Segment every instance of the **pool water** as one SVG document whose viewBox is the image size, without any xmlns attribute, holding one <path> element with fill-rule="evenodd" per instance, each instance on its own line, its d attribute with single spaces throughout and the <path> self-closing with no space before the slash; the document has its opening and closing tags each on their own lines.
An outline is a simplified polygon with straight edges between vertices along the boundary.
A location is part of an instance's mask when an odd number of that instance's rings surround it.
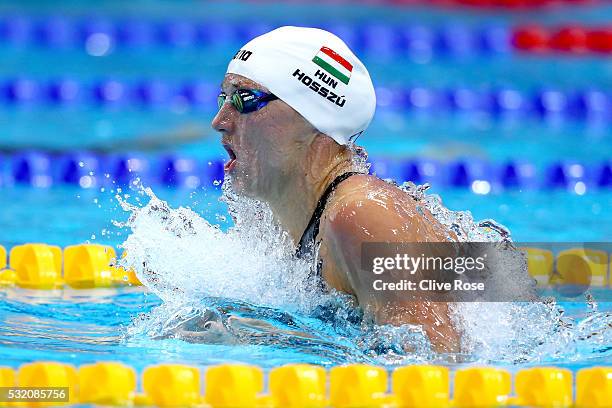
<svg viewBox="0 0 612 408">
<path fill-rule="evenodd" d="M 327 366 L 357 362 L 381 365 L 391 368 L 406 363 L 437 363 L 455 368 L 469 363 L 493 364 L 513 371 L 535 365 L 555 365 L 575 370 L 583 367 L 610 364 L 610 340 L 609 320 L 612 309 L 609 302 L 600 304 L 598 314 L 589 310 L 585 302 L 567 302 L 557 305 L 565 314 L 564 321 L 573 323 L 571 329 L 546 334 L 559 337 L 546 340 L 549 344 L 530 344 L 541 349 L 535 352 L 500 350 L 495 341 L 484 343 L 484 349 L 469 355 L 448 358 L 433 355 L 424 347 L 416 352 L 399 353 L 395 341 L 416 338 L 405 333 L 380 329 L 369 331 L 353 327 L 340 327 L 337 322 L 323 321 L 318 318 L 226 299 L 204 299 L 198 309 L 188 305 L 173 311 L 175 320 L 167 319 L 171 314 L 164 310 L 164 321 L 160 318 L 143 323 L 147 313 L 159 314 L 160 298 L 137 288 L 115 289 L 44 291 L 5 288 L 0 295 L 0 314 L 3 324 L 0 330 L 0 355 L 4 365 L 16 367 L 25 362 L 45 360 L 59 361 L 78 365 L 100 361 L 121 361 L 139 370 L 149 365 L 166 362 L 202 366 L 232 362 L 255 364 L 266 369 L 289 363 L 309 363 Z M 203 313 L 195 310 L 220 310 L 227 315 L 258 319 L 258 325 L 238 324 L 224 321 L 234 337 L 230 343 L 211 337 L 196 341 L 185 339 L 173 327 Z M 537 330 L 523 317 L 524 331 Z M 261 328 L 261 322 L 267 322 L 269 326 Z M 491 330 L 495 327 L 482 327 Z"/>
<path fill-rule="evenodd" d="M 294 292 L 278 287 L 259 292 L 249 289 L 258 279 L 240 270 L 241 283 L 244 297 L 205 296 L 185 302 L 164 302 L 153 291 L 142 288 L 40 291 L 4 287 L 0 292 L 0 362 L 15 367 L 34 360 L 56 360 L 77 365 L 102 360 L 119 360 L 140 370 L 151 363 L 172 362 L 203 366 L 225 362 L 246 362 L 268 368 L 296 361 L 329 366 L 349 362 L 367 362 L 389 366 L 412 362 L 436 362 L 454 367 L 474 362 L 500 365 L 514 371 L 526 366 L 552 364 L 573 369 L 612 363 L 612 302 L 589 303 L 583 299 L 560 303 L 552 309 L 534 305 L 479 304 L 463 312 L 473 323 L 484 318 L 468 354 L 455 356 L 434 356 L 418 334 L 406 328 L 364 327 L 351 320 L 346 304 L 328 299 L 311 309 L 261 300 L 288 297 Z M 457 60 L 434 57 L 426 61 L 400 57 L 383 60 L 365 52 L 364 59 L 378 87 L 379 107 L 373 125 L 359 141 L 374 159 L 418 157 L 491 161 L 521 160 L 543 166 L 553 162 L 579 162 L 589 165 L 611 159 L 612 129 L 609 124 L 535 117 L 505 120 L 482 114 L 463 115 L 437 111 L 409 112 L 387 103 L 396 88 L 412 86 L 492 88 L 509 85 L 526 92 L 548 86 L 568 91 L 587 88 L 608 89 L 612 83 L 610 59 L 518 56 L 513 54 Z M 6 103 L 0 106 L 0 147 L 11 149 L 48 148 L 75 151 L 118 140 L 135 140 L 151 133 L 175 131 L 188 124 L 206 136 L 192 145 L 170 146 L 163 152 L 209 160 L 226 156 L 209 124 L 215 112 L 209 107 L 196 108 L 74 105 L 57 107 L 38 103 L 16 106 Z M 64 185 L 36 188 L 22 185 L 0 187 L 0 244 L 7 248 L 31 241 L 63 246 L 86 242 L 118 246 L 132 233 L 123 224 L 129 216 L 115 196 L 136 205 L 146 205 L 148 198 L 129 188 L 83 189 Z M 520 189 L 496 191 L 484 195 L 434 184 L 430 191 L 441 196 L 445 206 L 456 211 L 470 210 L 476 220 L 491 218 L 509 228 L 516 242 L 608 242 L 612 236 L 612 189 L 588 189 L 584 195 L 561 189 Z M 214 47 L 176 49 L 116 50 L 103 57 L 92 56 L 79 49 L 54 50 L 0 45 L 0 78 L 24 76 L 42 80 L 66 76 L 83 82 L 111 77 L 129 81 L 156 78 L 177 82 L 201 80 L 209 84 L 219 84 L 228 59 L 240 44 L 228 42 Z M 266 5 L 256 8 L 239 3 L 208 3 L 200 9 L 200 2 L 160 3 L 153 7 L 131 4 L 127 17 L 225 18 L 308 23 L 343 9 L 350 24 L 391 21 L 436 25 L 450 24 L 458 19 L 476 27 L 483 17 L 460 12 L 384 8 L 377 6 L 325 6 L 317 13 L 303 5 Z M 207 185 L 194 191 L 153 186 L 154 193 L 173 208 L 185 207 L 226 231 L 232 226 L 218 186 Z M 92 10 L 68 1 L 51 11 L 44 1 L 37 6 L 3 5 L 0 12 L 44 15 L 63 12 L 79 19 Z M 224 327 L 221 334 L 199 339 L 179 334 L 203 315 Z M 607 6 L 583 9 L 571 15 L 583 23 L 605 22 L 612 10 Z M 511 26 L 526 21 L 525 15 L 492 13 L 485 23 Z M 109 0 L 97 10 L 108 19 L 116 18 L 123 5 Z M 555 9 L 537 16 L 542 22 L 559 23 L 567 16 Z M 190 270 L 176 270 L 176 281 L 188 282 Z M 411 344 L 416 352 L 401 351 L 402 342 Z M 204 257 L 212 248 L 200 248 Z M 236 322 L 231 316 L 248 319 Z"/>
<path fill-rule="evenodd" d="M 612 314 L 612 303 L 604 301 L 592 305 L 582 296 L 548 309 L 540 304 L 469 304 L 462 314 L 481 333 L 472 338 L 469 353 L 454 355 L 433 355 L 423 337 L 412 329 L 370 326 L 349 318 L 352 309 L 341 298 L 313 299 L 316 307 L 293 305 L 300 296 L 311 296 L 281 275 L 265 274 L 266 261 L 246 271 L 235 271 L 252 260 L 252 256 L 229 249 L 210 247 L 210 239 L 199 244 L 202 260 L 188 258 L 191 269 L 182 260 L 181 247 L 198 252 L 192 241 L 163 235 L 164 228 L 153 215 L 140 235 L 151 235 L 151 242 L 141 244 L 145 252 L 151 243 L 165 247 L 171 273 L 163 277 L 183 289 L 205 294 L 174 301 L 164 289 L 133 288 L 41 291 L 14 288 L 1 290 L 0 317 L 4 323 L 0 332 L 0 358 L 13 367 L 28 361 L 47 359 L 80 364 L 103 360 L 120 360 L 138 369 L 160 362 L 176 362 L 203 366 L 225 362 L 245 362 L 268 368 L 288 363 L 304 362 L 329 366 L 350 362 L 364 362 L 392 367 L 401 364 L 428 361 L 455 367 L 474 362 L 500 365 L 514 371 L 528 366 L 553 364 L 573 369 L 610 363 L 612 336 L 609 325 Z M 14 206 L 29 223 L 16 234 L 2 239 L 10 244 L 37 240 L 41 224 L 54 233 L 43 241 L 61 245 L 89 242 L 117 245 L 136 232 L 114 221 L 125 222 L 128 216 L 112 193 L 53 188 L 47 191 L 11 189 L 16 198 L 40 199 L 47 212 L 25 213 L 23 203 Z M 567 209 L 567 204 L 542 213 L 542 203 L 554 196 L 547 194 L 478 196 L 468 192 L 442 191 L 442 195 L 457 206 L 473 206 L 501 221 L 508 220 L 517 240 L 534 241 L 545 239 L 552 232 L 567 239 L 604 240 L 594 220 L 591 225 L 574 225 L 568 232 L 556 225 Z M 230 225 L 224 203 L 218 201 L 220 192 L 208 191 L 193 192 L 160 188 L 159 195 L 173 206 L 192 204 L 193 217 L 201 216 L 227 230 Z M 220 252 L 225 262 L 218 265 L 220 275 L 208 280 L 199 270 L 216 262 L 207 251 Z M 601 196 L 574 196 L 574 206 L 592 208 L 601 203 Z M 126 201 L 145 204 L 149 198 L 137 191 L 129 191 Z M 200 319 L 217 323 L 222 330 L 201 326 Z M 69 193 L 74 196 L 70 207 L 59 207 Z M 62 211 L 70 221 L 54 218 L 54 211 Z M 531 216 L 530 220 L 512 216 L 518 210 Z M 219 293 L 235 293 L 236 297 L 214 296 Z M 401 348 L 406 343 L 415 349 L 408 352 Z M 206 283 L 203 289 L 197 280 L 202 278 Z M 561 199 L 568 193 L 559 193 Z M 582 215 L 588 221 L 592 216 Z"/>
<path fill-rule="evenodd" d="M 583 195 L 572 194 L 565 191 L 531 191 L 527 193 L 516 191 L 497 194 L 479 195 L 467 190 L 438 188 L 434 185 L 431 190 L 442 198 L 444 205 L 455 211 L 469 210 L 477 220 L 492 218 L 510 229 L 513 239 L 518 242 L 608 242 L 612 228 L 612 214 L 605 209 L 612 207 L 612 192 L 603 191 L 593 192 Z M 50 244 L 64 246 L 87 241 L 116 246 L 122 243 L 127 233 L 113 227 L 112 220 L 124 220 L 126 216 L 117 202 L 114 190 L 108 189 L 104 192 L 67 186 L 45 189 L 35 189 L 27 187 L 15 187 L 3 190 L 0 200 L 3 210 L 0 214 L 0 221 L 4 228 L 0 229 L 0 241 L 7 248 L 21 243 L 42 241 Z M 220 191 L 207 188 L 195 190 L 155 187 L 155 194 L 174 207 L 187 206 L 213 223 L 218 215 L 227 216 L 227 206 L 219 201 Z M 39 235 L 42 229 L 45 236 Z"/>
</svg>

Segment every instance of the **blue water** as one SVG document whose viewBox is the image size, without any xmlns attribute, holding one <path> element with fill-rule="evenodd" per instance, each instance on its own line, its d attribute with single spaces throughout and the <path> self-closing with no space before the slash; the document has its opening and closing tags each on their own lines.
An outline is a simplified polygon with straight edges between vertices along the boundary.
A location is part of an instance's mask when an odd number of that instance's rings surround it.
<svg viewBox="0 0 612 408">
<path fill-rule="evenodd" d="M 0 294 L 0 317 L 3 323 L 0 329 L 0 357 L 3 365 L 16 367 L 25 362 L 40 360 L 55 360 L 79 365 L 103 360 L 121 361 L 139 370 L 149 365 L 164 362 L 181 363 L 200 366 L 232 362 L 256 364 L 266 369 L 288 363 L 309 363 L 330 366 L 350 362 L 366 362 L 391 367 L 403 362 L 428 361 L 456 367 L 461 365 L 425 354 L 408 356 L 404 361 L 395 355 L 378 354 L 381 350 L 368 335 L 357 328 L 339 329 L 318 319 L 275 310 L 269 312 L 256 306 L 224 300 L 210 301 L 207 305 L 219 307 L 235 316 L 255 317 L 274 326 L 274 330 L 263 330 L 257 327 L 234 328 L 242 344 L 200 344 L 172 338 L 159 339 L 142 334 L 127 336 L 127 329 L 138 315 L 147 313 L 160 304 L 159 298 L 138 289 L 112 290 L 70 290 L 53 292 L 5 289 Z M 528 362 L 515 361 L 504 359 L 481 359 L 476 361 L 504 367 L 512 371 L 535 365 L 555 365 L 575 369 L 588 366 L 610 364 L 610 335 L 601 335 L 607 328 L 600 323 L 597 330 L 593 328 L 597 340 L 580 341 L 557 355 L 552 352 L 546 357 Z M 589 315 L 583 302 L 559 304 L 567 319 L 584 320 Z M 600 312 L 612 313 L 610 303 L 601 305 Z M 373 333 L 381 343 L 386 339 L 379 333 Z M 467 356 L 465 363 L 475 362 Z"/>
<path fill-rule="evenodd" d="M 510 229 L 513 239 L 518 242 L 608 242 L 612 231 L 612 215 L 608 209 L 612 207 L 612 192 L 591 192 L 581 196 L 563 191 L 551 192 L 547 191 L 515 192 L 485 195 L 478 195 L 469 191 L 438 189 L 434 186 L 432 190 L 441 196 L 445 205 L 452 210 L 470 210 L 476 219 L 493 218 Z M 48 189 L 36 189 L 25 187 L 15 187 L 1 190 L 0 203 L 3 209 L 0 213 L 0 242 L 6 247 L 28 242 L 40 241 L 63 246 L 90 240 L 103 244 L 118 245 L 125 239 L 125 232 L 114 227 L 110 220 L 124 220 L 126 216 L 109 190 L 102 192 L 70 187 L 55 187 Z M 155 188 L 156 194 L 174 207 L 188 206 L 205 218 L 214 222 L 216 214 L 227 214 L 227 207 L 218 201 L 221 192 L 202 189 L 194 191 L 177 189 Z"/>
<path fill-rule="evenodd" d="M 234 361 L 253 363 L 267 368 L 290 362 L 307 362 L 330 365 L 353 361 L 366 361 L 390 366 L 402 360 L 389 357 L 389 350 L 375 343 L 378 338 L 393 342 L 393 336 L 369 332 L 360 328 L 286 310 L 272 310 L 228 299 L 203 299 L 201 306 L 204 310 L 231 311 L 221 316 L 222 321 L 232 314 L 269 322 L 277 331 L 260 331 L 252 327 L 235 329 L 241 345 L 198 344 L 170 338 L 154 338 L 159 330 L 142 331 L 137 319 L 162 304 L 158 297 L 139 289 L 60 291 L 0 290 L 0 362 L 15 367 L 24 362 L 45 359 L 81 364 L 101 360 L 120 360 L 139 369 L 155 362 L 174 362 L 202 365 Z M 373 157 L 431 157 L 445 160 L 460 157 L 487 159 L 497 164 L 508 159 L 521 159 L 540 165 L 561 160 L 575 160 L 590 164 L 609 159 L 612 148 L 612 127 L 573 121 L 520 120 L 503 122 L 489 117 L 432 113 L 410 114 L 382 106 L 370 128 L 360 141 Z M 191 146 L 169 146 L 167 151 L 205 159 L 224 157 L 224 153 L 209 125 L 213 110 L 205 108 L 177 112 L 167 108 L 149 109 L 127 106 L 106 109 L 92 106 L 52 107 L 36 104 L 29 106 L 0 105 L 0 145 L 4 147 L 40 147 L 80 149 L 107 141 L 134 140 L 145 134 L 172 131 L 186 124 L 200 128 L 206 139 Z M 568 90 L 591 87 L 607 90 L 612 84 L 612 66 L 608 58 L 527 57 L 510 54 L 489 58 L 475 57 L 462 60 L 435 57 L 428 61 L 415 61 L 403 57 L 380 60 L 377 55 L 363 55 L 376 84 L 389 88 L 414 85 L 490 87 L 510 84 L 523 91 L 547 86 Z M 240 44 L 227 43 L 215 48 L 116 50 L 104 57 L 94 57 L 79 49 L 58 50 L 0 45 L 0 78 L 24 76 L 40 79 L 68 77 L 84 81 L 107 77 L 123 79 L 156 78 L 179 81 L 198 80 L 220 83 L 228 58 Z M 583 196 L 563 191 L 509 191 L 484 195 L 432 185 L 432 191 L 452 210 L 470 210 L 476 219 L 493 218 L 511 230 L 514 241 L 610 241 L 612 234 L 612 191 L 588 191 Z M 86 190 L 64 186 L 41 189 L 18 186 L 0 188 L 0 243 L 8 248 L 26 242 L 42 242 L 64 246 L 87 241 L 116 246 L 124 241 L 128 232 L 113 225 L 112 220 L 124 221 L 127 217 L 114 198 L 117 191 Z M 165 19 L 170 16 L 242 21 L 247 20 L 302 23 L 329 22 L 340 13 L 351 25 L 384 21 L 441 25 L 461 21 L 469 24 L 511 24 L 527 21 L 523 14 L 477 14 L 419 9 L 401 10 L 370 6 L 333 6 L 323 7 L 266 5 L 255 7 L 237 3 L 155 2 L 148 6 L 108 0 L 96 12 L 108 17 Z M 559 306 L 579 329 L 571 331 L 578 339 L 557 355 L 550 350 L 526 360 L 507 358 L 482 358 L 478 361 L 506 366 L 513 371 L 532 364 L 555 364 L 571 368 L 612 363 L 610 324 L 611 303 L 600 303 L 596 323 L 579 323 L 594 314 L 583 300 Z M 203 217 L 214 222 L 219 214 L 227 216 L 227 209 L 219 200 L 219 190 L 203 189 L 195 191 L 154 188 L 156 195 L 174 207 L 187 206 Z M 79 2 L 61 2 L 51 7 L 47 2 L 0 4 L 0 12 L 42 16 L 61 13 L 78 18 L 93 14 L 91 9 Z M 608 21 L 612 10 L 607 6 L 571 12 L 572 20 L 593 23 Z M 531 16 L 552 24 L 567 19 L 567 11 L 555 10 Z M 443 359 L 423 354 L 423 359 L 454 365 Z M 579 337 L 596 333 L 587 341 Z"/>
<path fill-rule="evenodd" d="M 241 327 L 233 329 L 232 334 L 241 344 L 195 344 L 182 339 L 162 338 L 176 331 L 168 329 L 193 316 L 189 307 L 167 314 L 154 309 L 162 303 L 158 297 L 140 288 L 119 289 L 38 291 L 21 289 L 3 289 L 0 293 L 0 360 L 12 367 L 32 360 L 48 359 L 80 364 L 103 360 L 120 360 L 138 368 L 160 362 L 178 362 L 203 366 L 225 362 L 248 362 L 267 368 L 291 362 L 307 362 L 329 366 L 346 362 L 366 362 L 388 366 L 415 361 L 430 361 L 457 367 L 456 363 L 426 353 L 400 357 L 378 342 L 387 342 L 397 347 L 397 335 L 387 335 L 345 323 L 340 314 L 322 319 L 291 309 L 264 308 L 230 299 L 205 299 L 198 303 L 199 310 L 212 311 L 227 323 L 230 316 L 250 317 L 270 324 L 273 328 Z M 114 226 L 110 220 L 124 221 L 127 217 L 110 192 L 103 193 L 72 188 L 54 188 L 48 189 L 14 188 L 3 191 L 0 239 L 7 247 L 24 242 L 41 241 L 64 246 L 82 241 L 116 245 L 124 241 L 128 231 Z M 609 213 L 604 210 L 612 201 L 612 194 L 594 193 L 581 196 L 560 192 L 556 193 L 504 194 L 480 196 L 466 191 L 439 191 L 450 209 L 471 208 L 476 218 L 491 217 L 507 225 L 516 241 L 549 241 L 551 236 L 557 241 L 605 241 L 609 236 L 600 226 L 612 223 Z M 612 315 L 612 302 L 600 302 L 598 323 L 558 335 L 560 340 L 570 335 L 579 338 L 562 348 L 535 353 L 526 361 L 506 355 L 501 358 L 464 356 L 465 362 L 495 363 L 514 371 L 530 365 L 554 364 L 576 369 L 580 367 L 610 363 L 612 334 L 607 326 Z M 157 189 L 159 196 L 173 206 L 188 205 L 197 213 L 214 222 L 219 214 L 227 214 L 224 204 L 218 202 L 219 192 Z M 560 303 L 559 307 L 575 327 L 593 314 L 583 298 L 571 303 Z M 144 315 L 153 311 L 152 317 L 136 324 Z M 530 320 L 521 317 L 523 324 L 528 325 Z"/>
</svg>

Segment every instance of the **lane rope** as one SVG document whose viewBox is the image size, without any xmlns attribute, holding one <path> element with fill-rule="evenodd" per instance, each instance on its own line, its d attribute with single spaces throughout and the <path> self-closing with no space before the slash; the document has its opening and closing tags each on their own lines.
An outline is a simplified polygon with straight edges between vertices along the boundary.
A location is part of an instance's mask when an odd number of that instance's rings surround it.
<svg viewBox="0 0 612 408">
<path fill-rule="evenodd" d="M 68 185 L 89 189 L 132 185 L 137 180 L 146 185 L 186 189 L 207 188 L 218 189 L 224 179 L 223 160 L 219 158 L 204 160 L 174 155 L 114 154 L 100 154 L 84 152 L 68 152 L 61 154 L 53 154 L 40 151 L 23 151 L 0 157 L 0 187 L 9 188 L 15 185 L 26 185 L 39 188 Z M 450 188 L 469 189 L 476 194 L 486 194 L 512 190 L 564 190 L 581 195 L 594 190 L 606 190 L 612 188 L 612 160 L 592 163 L 584 163 L 567 160 L 553 162 L 539 166 L 524 160 L 509 160 L 495 162 L 474 158 L 461 158 L 445 162 L 422 157 L 409 158 L 371 157 L 370 173 L 399 182 L 410 181 L 418 184 L 429 183 L 435 188 Z"/>
<path fill-rule="evenodd" d="M 39 243 L 29 243 L 14 246 L 8 251 L 0 244 L 0 286 L 36 289 L 60 289 L 64 287 L 70 287 L 78 289 L 138 286 L 142 285 L 134 271 L 116 266 L 116 253 L 113 247 L 99 244 L 78 244 L 62 248 L 58 246 Z M 566 285 L 581 285 L 585 291 L 588 287 L 598 288 L 612 287 L 612 279 L 610 275 L 612 267 L 612 253 L 608 253 L 605 248 L 589 247 L 546 248 L 534 244 L 518 248 L 525 254 L 529 273 L 536 281 L 539 288 L 548 289 Z"/>
<path fill-rule="evenodd" d="M 608 25 L 598 26 L 584 26 L 579 24 L 560 27 L 548 27 L 536 24 L 513 27 L 498 24 L 475 26 L 460 25 L 456 23 L 438 26 L 416 25 L 392 25 L 369 22 L 362 24 L 347 24 L 340 22 L 329 22 L 319 26 L 340 35 L 358 54 L 364 52 L 392 54 L 396 57 L 405 56 L 421 59 L 427 55 L 434 55 L 452 57 L 487 56 L 510 53 L 514 50 L 528 51 L 547 50 L 560 53 L 603 55 L 612 53 L 612 27 Z M 216 21 L 150 21 L 146 20 L 93 18 L 81 20 L 57 17 L 33 17 L 25 15 L 0 15 L 0 38 L 3 44 L 16 48 L 45 48 L 57 50 L 80 49 L 94 57 L 108 56 L 118 49 L 149 49 L 157 47 L 182 49 L 243 43 L 280 25 L 275 23 L 246 21 L 234 24 L 222 24 Z M 525 0 L 495 0 L 487 2 L 501 5 L 505 2 L 527 5 Z M 477 5 L 481 0 L 465 1 L 461 3 Z M 566 2 L 575 4 L 576 0 Z"/>
<path fill-rule="evenodd" d="M 442 88 L 415 85 L 407 87 L 396 87 L 376 86 L 377 109 L 405 112 L 429 112 L 437 114 L 460 114 L 487 115 L 494 119 L 501 119 L 514 117 L 549 121 L 553 119 L 576 121 L 597 122 L 603 124 L 612 123 L 612 94 L 600 88 L 564 90 L 556 88 L 521 90 L 510 87 L 493 85 L 487 88 L 452 87 Z M 0 103 L 8 107 L 23 107 L 68 108 L 81 107 L 120 110 L 156 110 L 161 109 L 179 113 L 184 113 L 190 110 L 204 110 L 212 112 L 216 110 L 216 99 L 219 92 L 218 84 L 196 81 L 166 81 L 145 78 L 128 81 L 113 79 L 86 82 L 68 78 L 60 79 L 38 80 L 27 78 L 0 78 Z"/>
<path fill-rule="evenodd" d="M 179 364 L 159 364 L 146 367 L 140 376 L 141 387 L 137 390 L 137 371 L 121 362 L 98 362 L 77 367 L 59 362 L 34 362 L 21 365 L 17 370 L 7 367 L 0 367 L 0 387 L 54 387 L 48 401 L 119 406 L 131 405 L 142 406 L 279 407 L 347 407 L 446 406 L 463 407 L 486 406 L 551 406 L 608 407 L 612 397 L 612 367 L 595 367 L 579 369 L 575 374 L 568 369 L 556 367 L 537 367 L 520 369 L 513 376 L 507 369 L 492 367 L 471 367 L 457 369 L 451 379 L 450 371 L 447 367 L 431 365 L 410 365 L 396 368 L 390 371 L 378 366 L 359 364 L 336 366 L 328 370 L 318 366 L 303 364 L 292 364 L 273 368 L 266 374 L 257 366 L 242 364 L 224 364 L 202 368 Z M 44 401 L 39 394 L 24 392 L 24 401 Z M 574 399 L 573 387 L 575 383 L 576 395 Z"/>
</svg>

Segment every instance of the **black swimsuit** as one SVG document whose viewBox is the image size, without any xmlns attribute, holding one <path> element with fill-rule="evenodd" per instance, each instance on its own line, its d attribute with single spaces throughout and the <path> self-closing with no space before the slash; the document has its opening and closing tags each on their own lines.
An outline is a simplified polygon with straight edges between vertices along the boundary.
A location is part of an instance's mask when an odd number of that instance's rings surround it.
<svg viewBox="0 0 612 408">
<path fill-rule="evenodd" d="M 306 258 L 310 257 L 314 260 L 317 244 L 316 239 L 319 232 L 320 220 L 330 195 L 334 192 L 337 186 L 343 181 L 355 174 L 364 174 L 357 172 L 347 172 L 335 178 L 326 189 L 319 200 L 312 216 L 301 238 L 296 251 L 296 257 L 301 258 Z M 322 265 L 322 260 L 317 260 L 316 267 L 313 271 L 314 277 L 320 281 Z"/>
</svg>

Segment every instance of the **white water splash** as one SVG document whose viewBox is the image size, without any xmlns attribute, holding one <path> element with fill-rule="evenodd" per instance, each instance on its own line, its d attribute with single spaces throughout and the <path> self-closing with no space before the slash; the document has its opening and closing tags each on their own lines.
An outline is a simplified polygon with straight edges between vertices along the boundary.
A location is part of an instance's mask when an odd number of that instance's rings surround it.
<svg viewBox="0 0 612 408">
<path fill-rule="evenodd" d="M 217 226 L 211 224 L 191 210 L 183 207 L 172 209 L 148 188 L 141 190 L 150 200 L 143 208 L 135 207 L 118 198 L 124 210 L 132 212 L 125 226 L 133 231 L 122 245 L 128 255 L 120 261 L 122 265 L 134 269 L 142 282 L 165 302 L 182 303 L 207 297 L 220 297 L 252 302 L 263 306 L 280 307 L 289 310 L 307 313 L 322 300 L 322 294 L 307 280 L 310 264 L 306 261 L 295 258 L 293 245 L 289 237 L 273 221 L 271 211 L 260 202 L 231 194 L 226 186 L 224 198 L 231 208 L 231 214 L 241 213 L 234 226 L 225 233 Z"/>
<path fill-rule="evenodd" d="M 248 337 L 249 341 L 278 341 L 280 332 L 273 327 L 243 324 L 237 326 L 224 316 L 223 310 L 207 305 L 204 311 L 196 303 L 203 298 L 220 298 L 246 302 L 257 307 L 269 307 L 304 316 L 317 315 L 318 307 L 323 305 L 324 320 L 329 326 L 326 334 L 313 327 L 302 327 L 300 332 L 284 331 L 287 339 L 309 333 L 314 337 L 329 338 L 329 330 L 336 334 L 337 341 L 353 343 L 355 348 L 383 364 L 431 361 L 437 358 L 431 351 L 428 339 L 418 327 L 407 325 L 399 327 L 347 323 L 347 307 L 351 301 L 333 294 L 323 294 L 309 276 L 311 263 L 295 258 L 293 244 L 286 233 L 275 224 L 270 209 L 262 203 L 232 194 L 230 186 L 226 180 L 222 200 L 226 202 L 235 221 L 235 226 L 224 232 L 187 208 L 172 209 L 148 188 L 140 192 L 150 200 L 144 207 L 133 206 L 120 199 L 121 206 L 132 214 L 124 225 L 133 231 L 122 245 L 128 255 L 120 262 L 125 266 L 135 269 L 140 280 L 165 302 L 162 306 L 135 322 L 131 332 L 158 335 L 189 325 L 199 328 L 200 316 L 206 316 L 204 329 L 209 329 L 209 322 L 217 323 L 234 337 L 209 330 L 221 342 L 227 343 Z M 454 319 L 463 334 L 463 360 L 506 362 L 547 361 L 561 355 L 575 355 L 576 342 L 585 336 L 573 329 L 554 302 L 510 303 L 470 302 L 457 304 Z M 426 187 L 407 184 L 400 186 L 463 242 L 511 242 L 510 233 L 502 226 L 490 220 L 475 222 L 469 212 L 452 211 L 443 206 L 439 197 L 425 194 Z M 498 261 L 508 263 L 508 268 L 498 267 L 493 269 L 503 272 L 491 277 L 493 289 L 511 293 L 528 288 L 531 278 L 512 258 Z M 590 319 L 605 328 L 609 321 L 604 317 L 596 316 Z M 577 324 L 583 334 L 590 331 L 591 324 Z M 329 302 L 335 301 L 339 306 L 330 313 Z M 254 326 L 258 335 L 249 337 L 243 333 L 253 332 Z M 260 334 L 270 328 L 267 336 Z"/>
<path fill-rule="evenodd" d="M 531 299 L 524 302 L 464 302 L 455 304 L 454 322 L 462 331 L 462 348 L 467 360 L 485 363 L 498 362 L 504 363 L 562 361 L 577 360 L 583 357 L 578 350 L 596 346 L 612 339 L 611 316 L 597 312 L 595 302 L 590 300 L 592 309 L 583 320 L 578 321 L 564 316 L 564 312 L 552 298 L 536 298 L 534 281 L 527 272 L 527 265 L 519 251 L 499 251 L 487 283 L 488 299 Z M 452 211 L 443 206 L 441 198 L 437 195 L 426 195 L 429 185 L 417 186 L 412 183 L 404 183 L 401 188 L 426 207 L 438 221 L 454 232 L 459 242 L 499 242 L 503 247 L 513 246 L 509 230 L 493 220 L 474 221 L 470 211 Z"/>
</svg>

